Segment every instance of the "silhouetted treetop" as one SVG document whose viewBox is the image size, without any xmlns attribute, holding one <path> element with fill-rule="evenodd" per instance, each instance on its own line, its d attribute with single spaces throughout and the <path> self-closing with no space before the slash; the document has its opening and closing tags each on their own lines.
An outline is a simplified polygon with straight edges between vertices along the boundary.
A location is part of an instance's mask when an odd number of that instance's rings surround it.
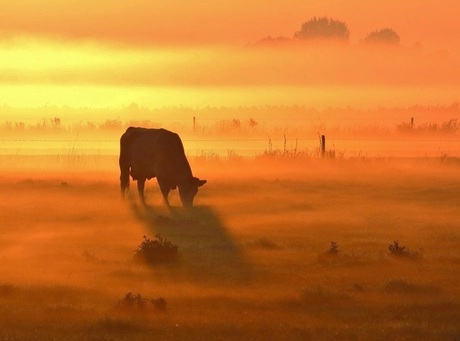
<svg viewBox="0 0 460 341">
<path fill-rule="evenodd" d="M 382 28 L 384 29 L 374 31 L 368 34 L 364 40 L 365 44 L 381 44 L 398 45 L 400 42 L 400 38 L 398 34 L 392 29 L 390 28 Z"/>
<path fill-rule="evenodd" d="M 350 33 L 347 25 L 343 22 L 325 17 L 319 18 L 315 17 L 304 23 L 303 23 L 300 31 L 295 32 L 294 37 L 295 39 L 314 40 L 331 40 L 348 41 Z"/>
<path fill-rule="evenodd" d="M 264 38 L 263 38 L 256 42 L 257 45 L 264 45 L 281 44 L 285 44 L 291 42 L 291 39 L 283 36 L 275 37 L 268 36 Z"/>
</svg>

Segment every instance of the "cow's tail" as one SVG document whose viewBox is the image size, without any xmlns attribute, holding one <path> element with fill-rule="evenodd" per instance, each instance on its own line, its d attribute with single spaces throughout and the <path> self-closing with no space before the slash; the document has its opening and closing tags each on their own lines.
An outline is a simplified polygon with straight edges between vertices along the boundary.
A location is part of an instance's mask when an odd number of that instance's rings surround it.
<svg viewBox="0 0 460 341">
<path fill-rule="evenodd" d="M 129 189 L 130 182 L 129 175 L 129 163 L 126 162 L 120 157 L 119 163 L 120 167 L 120 184 L 121 192 L 122 196 L 124 196 L 126 191 Z"/>
<path fill-rule="evenodd" d="M 121 193 L 124 198 L 125 193 L 129 188 L 130 182 L 129 175 L 130 169 L 130 165 L 129 146 L 127 146 L 127 140 L 126 142 L 125 140 L 123 135 L 120 141 L 120 155 L 119 159 L 120 175 L 120 183 Z"/>
</svg>

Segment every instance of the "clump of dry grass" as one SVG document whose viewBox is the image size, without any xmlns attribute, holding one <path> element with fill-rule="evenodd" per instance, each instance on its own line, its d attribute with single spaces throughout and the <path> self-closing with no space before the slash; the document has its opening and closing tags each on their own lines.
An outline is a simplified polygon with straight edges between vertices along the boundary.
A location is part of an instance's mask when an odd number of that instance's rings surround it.
<svg viewBox="0 0 460 341">
<path fill-rule="evenodd" d="M 340 252 L 338 243 L 334 241 L 331 241 L 330 246 L 328 250 L 322 253 L 318 256 L 318 258 L 321 262 L 321 260 L 336 259 Z"/>
<path fill-rule="evenodd" d="M 328 263 L 332 261 L 337 261 L 340 250 L 339 249 L 338 243 L 334 241 L 331 241 L 330 248 L 325 252 L 321 253 L 318 257 L 318 261 L 322 263 Z"/>
<path fill-rule="evenodd" d="M 329 254 L 333 255 L 337 255 L 339 252 L 339 247 L 337 242 L 333 241 L 331 241 L 330 249 L 326 252 Z"/>
<path fill-rule="evenodd" d="M 128 292 L 117 304 L 117 308 L 120 310 L 130 312 L 147 312 L 151 311 L 162 312 L 166 311 L 167 302 L 163 297 L 153 298 L 145 298 L 139 294 L 133 294 L 132 292 Z"/>
<path fill-rule="evenodd" d="M 367 261 L 362 255 L 357 255 L 354 253 L 349 254 L 345 253 L 339 248 L 339 244 L 335 241 L 331 241 L 330 246 L 328 250 L 318 255 L 318 262 L 323 265 L 331 265 L 335 267 L 347 267 L 354 266 L 365 265 Z"/>
<path fill-rule="evenodd" d="M 416 259 L 420 259 L 422 256 L 422 250 L 415 252 L 411 251 L 404 246 L 400 245 L 398 240 L 396 240 L 391 244 L 389 244 L 388 248 L 390 252 L 390 255 L 396 257 L 401 258 Z"/>
<path fill-rule="evenodd" d="M 173 262 L 177 261 L 179 256 L 178 246 L 172 243 L 165 238 L 161 237 L 158 233 L 155 240 L 152 240 L 145 236 L 143 240 L 135 252 L 134 257 L 135 260 L 145 262 L 149 264 L 153 264 Z"/>
</svg>

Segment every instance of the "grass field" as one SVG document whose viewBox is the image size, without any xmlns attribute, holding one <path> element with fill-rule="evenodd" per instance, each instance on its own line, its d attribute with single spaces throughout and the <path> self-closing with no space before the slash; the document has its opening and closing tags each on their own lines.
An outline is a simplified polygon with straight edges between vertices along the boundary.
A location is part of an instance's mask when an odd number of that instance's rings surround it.
<svg viewBox="0 0 460 341">
<path fill-rule="evenodd" d="M 91 161 L 77 160 L 87 166 L 52 169 L 15 166 L 9 170 L 7 160 L 1 160 L 0 215 L 1 228 L 0 241 L 0 340 L 451 340 L 460 340 L 460 163 L 456 160 L 418 159 L 315 160 L 242 160 L 193 163 L 194 174 L 209 181 L 197 195 L 195 209 L 187 212 L 180 207 L 177 191 L 171 194 L 172 211 L 164 208 L 156 182 L 147 183 L 147 207 L 141 206 L 133 185 L 129 198 L 120 199 L 116 158 L 104 159 L 104 166 L 91 168 Z M 145 236 L 154 240 L 157 233 L 179 247 L 178 261 L 161 264 L 143 264 L 134 261 L 134 253 Z M 165 299 L 166 307 L 152 304 L 161 298 Z M 41 165 L 40 156 L 36 156 L 36 164 Z"/>
</svg>

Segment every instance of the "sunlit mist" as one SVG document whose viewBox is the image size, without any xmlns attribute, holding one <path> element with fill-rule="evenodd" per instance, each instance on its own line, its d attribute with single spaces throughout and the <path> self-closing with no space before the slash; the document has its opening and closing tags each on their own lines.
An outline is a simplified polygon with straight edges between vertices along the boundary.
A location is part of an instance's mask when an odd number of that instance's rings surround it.
<svg viewBox="0 0 460 341">
<path fill-rule="evenodd" d="M 142 48 L 136 47 L 126 48 L 90 43 L 69 43 L 23 39 L 2 43 L 0 85 L 3 103 L 16 106 L 67 105 L 74 106 L 119 107 L 133 102 L 150 107 L 181 105 L 196 107 L 214 106 L 269 105 L 300 105 L 325 107 L 332 106 L 362 106 L 426 104 L 446 103 L 455 100 L 458 89 L 459 70 L 455 53 L 441 55 L 431 51 L 420 51 L 415 49 L 354 46 L 306 45 L 294 44 L 267 46 L 252 45 L 237 47 L 223 46 L 209 47 Z"/>
<path fill-rule="evenodd" d="M 372 340 L 460 340 L 460 232 L 459 211 L 460 177 L 460 47 L 459 0 L 274 1 L 94 0 L 89 2 L 62 0 L 0 0 L 0 340 Z"/>
</svg>

